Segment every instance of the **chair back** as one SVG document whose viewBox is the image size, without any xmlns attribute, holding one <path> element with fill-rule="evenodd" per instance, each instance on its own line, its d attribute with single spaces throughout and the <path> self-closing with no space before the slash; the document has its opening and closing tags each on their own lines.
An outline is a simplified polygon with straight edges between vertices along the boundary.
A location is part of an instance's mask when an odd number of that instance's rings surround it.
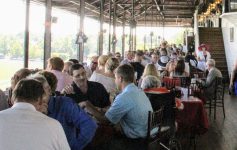
<svg viewBox="0 0 237 150">
<path fill-rule="evenodd" d="M 148 144 L 155 142 L 155 141 L 159 140 L 160 137 L 159 134 L 161 132 L 161 128 L 163 116 L 163 107 L 161 107 L 161 108 L 157 110 L 152 112 L 153 111 L 149 111 L 148 114 L 148 125 L 147 136 L 147 140 Z"/>
<path fill-rule="evenodd" d="M 180 86 L 186 88 L 188 88 L 190 86 L 191 82 L 191 78 L 189 77 L 177 77 L 180 81 Z"/>
<path fill-rule="evenodd" d="M 174 127 L 175 125 L 175 92 L 173 91 L 168 92 L 170 93 L 146 93 L 146 94 L 150 101 L 152 106 L 153 110 L 156 111 L 163 107 L 163 125 L 167 126 L 171 126 Z"/>
<path fill-rule="evenodd" d="M 224 99 L 225 85 L 225 79 L 222 77 L 216 77 L 215 80 L 214 96 L 214 99 L 219 100 L 223 100 Z"/>
<path fill-rule="evenodd" d="M 176 85 L 177 86 L 180 86 L 180 80 L 177 78 L 164 77 L 163 80 L 163 86 L 170 90 L 170 89 L 174 89 Z"/>
</svg>

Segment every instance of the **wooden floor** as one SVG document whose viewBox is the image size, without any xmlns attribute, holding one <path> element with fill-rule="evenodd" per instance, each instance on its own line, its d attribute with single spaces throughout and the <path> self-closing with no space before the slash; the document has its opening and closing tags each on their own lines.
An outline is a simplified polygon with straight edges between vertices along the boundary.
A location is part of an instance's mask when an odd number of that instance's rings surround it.
<svg viewBox="0 0 237 150">
<path fill-rule="evenodd" d="M 230 96 L 230 95 L 226 93 L 225 96 L 225 102 L 226 116 L 225 120 L 223 116 L 222 109 L 218 107 L 217 114 L 217 118 L 216 120 L 212 119 L 215 117 L 209 117 L 209 122 L 210 126 L 208 132 L 203 135 L 197 137 L 197 145 L 196 149 L 199 150 L 237 150 L 237 96 Z M 192 149 L 194 148 L 190 148 L 188 149 Z"/>
</svg>

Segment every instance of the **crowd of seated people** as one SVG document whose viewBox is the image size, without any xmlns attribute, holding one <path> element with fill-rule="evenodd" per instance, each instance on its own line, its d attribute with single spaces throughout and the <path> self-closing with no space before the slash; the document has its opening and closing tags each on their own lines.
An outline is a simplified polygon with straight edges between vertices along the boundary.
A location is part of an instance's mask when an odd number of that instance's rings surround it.
<svg viewBox="0 0 237 150">
<path fill-rule="evenodd" d="M 138 145 L 137 141 L 141 142 L 145 139 L 147 127 L 147 115 L 148 111 L 152 111 L 151 105 L 143 90 L 153 87 L 161 87 L 163 81 L 163 77 L 173 78 L 186 77 L 190 77 L 191 73 L 190 69 L 197 67 L 197 60 L 190 50 L 185 57 L 181 47 L 170 46 L 164 41 L 160 47 L 147 51 L 137 50 L 139 51 L 127 51 L 123 60 L 119 51 L 113 55 L 92 56 L 88 65 L 81 63 L 75 59 L 71 59 L 65 62 L 59 57 L 53 57 L 48 60 L 48 65 L 46 70 L 34 71 L 27 69 L 21 69 L 14 74 L 11 81 L 11 86 L 8 92 L 8 104 L 3 92 L 0 91 L 1 97 L 0 106 L 0 110 L 13 106 L 19 101 L 14 95 L 14 91 L 19 87 L 17 82 L 24 81 L 41 83 L 43 90 L 40 96 L 32 97 L 40 100 L 39 104 L 34 107 L 35 110 L 41 112 L 45 115 L 58 121 L 61 125 L 67 139 L 63 146 L 69 145 L 71 149 L 79 150 L 84 149 L 93 149 L 92 141 L 97 129 L 101 124 L 112 125 L 120 124 L 123 133 L 118 137 L 112 137 L 113 140 L 105 145 L 102 144 L 103 149 L 129 149 L 144 149 L 143 145 Z M 215 60 L 207 58 L 205 65 L 209 72 L 206 81 L 202 81 L 203 88 L 210 89 L 215 77 L 222 77 L 221 72 L 215 66 Z M 231 82 L 230 87 L 234 85 L 235 79 L 233 74 L 233 79 Z M 33 88 L 27 92 L 34 93 Z M 211 92 L 208 89 L 204 92 Z M 236 74 L 236 66 L 234 73 Z M 117 143 L 123 143 L 122 145 Z M 210 93 L 205 94 L 210 95 Z"/>
</svg>

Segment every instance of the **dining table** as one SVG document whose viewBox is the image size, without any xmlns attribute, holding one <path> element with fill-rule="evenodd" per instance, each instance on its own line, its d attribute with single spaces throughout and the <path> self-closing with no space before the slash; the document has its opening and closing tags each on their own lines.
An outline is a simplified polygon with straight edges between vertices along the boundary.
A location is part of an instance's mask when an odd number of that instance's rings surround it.
<svg viewBox="0 0 237 150">
<path fill-rule="evenodd" d="M 205 111 L 204 105 L 202 100 L 198 98 L 193 96 L 188 96 L 190 97 L 183 97 L 179 99 L 184 106 L 185 107 L 181 110 L 177 111 L 176 116 L 176 120 L 178 124 L 178 131 L 184 132 L 188 132 L 193 134 L 197 134 L 200 135 L 205 133 L 208 131 L 209 125 L 207 114 L 206 109 Z"/>
</svg>

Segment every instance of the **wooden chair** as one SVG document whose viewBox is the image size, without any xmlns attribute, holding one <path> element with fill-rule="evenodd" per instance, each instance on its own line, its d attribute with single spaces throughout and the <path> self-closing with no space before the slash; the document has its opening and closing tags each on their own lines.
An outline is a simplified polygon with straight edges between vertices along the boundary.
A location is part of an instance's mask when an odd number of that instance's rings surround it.
<svg viewBox="0 0 237 150">
<path fill-rule="evenodd" d="M 156 141 L 158 143 L 154 146 L 158 146 L 159 148 L 160 144 L 159 146 L 160 138 L 161 129 L 163 114 L 163 107 L 161 108 L 160 109 L 153 112 L 149 111 L 148 114 L 148 123 L 147 138 L 146 137 L 147 142 L 148 150 L 152 147 L 152 143 L 153 145 Z"/>
<path fill-rule="evenodd" d="M 216 119 L 216 109 L 217 107 L 221 107 L 223 111 L 224 119 L 225 117 L 225 113 L 224 100 L 225 84 L 225 79 L 221 77 L 216 77 L 215 82 L 215 83 L 214 100 L 213 98 L 214 106 L 214 119 Z"/>
<path fill-rule="evenodd" d="M 164 117 L 163 121 L 163 125 L 166 126 L 170 126 L 174 127 L 175 125 L 175 92 L 173 91 L 171 91 L 167 93 L 146 93 L 146 94 L 150 101 L 153 109 L 155 111 L 159 110 L 162 106 L 164 108 L 163 111 L 163 117 Z"/>
<path fill-rule="evenodd" d="M 191 82 L 191 78 L 189 77 L 177 77 L 180 81 L 180 86 L 186 88 L 188 88 L 190 86 Z"/>
<path fill-rule="evenodd" d="M 181 149 L 181 147 L 180 143 L 175 137 L 175 110 L 176 112 L 175 103 L 175 95 L 174 91 L 172 91 L 168 93 L 159 93 L 161 94 L 153 93 L 146 93 L 150 101 L 154 111 L 160 111 L 162 108 L 162 118 L 163 116 L 162 122 L 159 133 L 158 137 L 160 138 L 159 141 L 160 145 L 166 149 Z M 168 139 L 169 143 L 167 144 L 163 144 L 162 142 L 164 139 Z M 150 129 L 149 126 L 148 129 Z"/>
<path fill-rule="evenodd" d="M 176 85 L 177 86 L 180 86 L 180 80 L 177 78 L 164 77 L 163 80 L 163 86 L 170 90 L 170 89 L 174 89 Z"/>
<path fill-rule="evenodd" d="M 212 98 L 210 100 L 206 101 L 207 108 L 209 109 L 209 115 L 213 114 L 212 113 L 212 108 L 214 111 L 214 119 L 216 119 L 216 111 L 217 107 L 221 107 L 223 111 L 224 119 L 225 117 L 225 113 L 224 100 L 225 84 L 225 79 L 222 77 L 216 77 L 214 83 L 213 83 L 214 88 L 214 92 Z"/>
</svg>

